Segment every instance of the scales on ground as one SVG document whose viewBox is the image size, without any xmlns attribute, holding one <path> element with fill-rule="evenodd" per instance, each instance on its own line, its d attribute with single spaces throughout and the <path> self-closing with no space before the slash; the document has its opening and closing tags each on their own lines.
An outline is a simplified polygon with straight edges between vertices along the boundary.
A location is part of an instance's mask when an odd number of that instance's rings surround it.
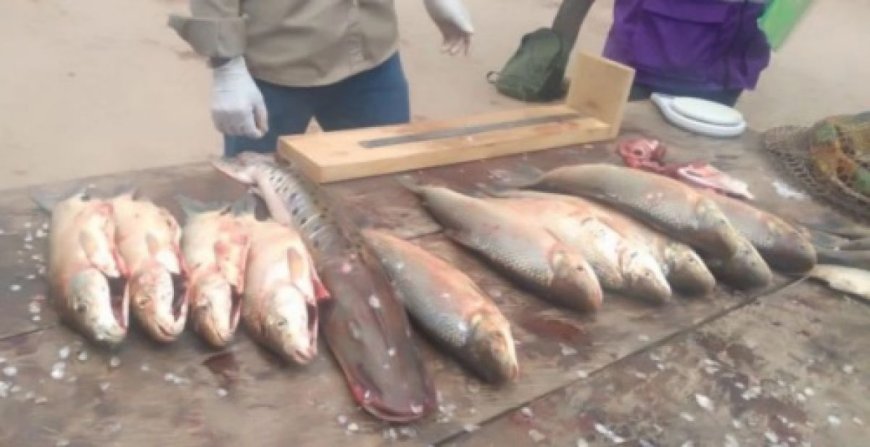
<svg viewBox="0 0 870 447">
<path fill-rule="evenodd" d="M 654 92 L 651 96 L 652 102 L 658 106 L 664 116 L 671 124 L 689 131 L 708 136 L 725 138 L 739 136 L 745 131 L 747 126 L 742 114 L 735 109 L 712 101 L 696 98 L 672 96 Z"/>
</svg>

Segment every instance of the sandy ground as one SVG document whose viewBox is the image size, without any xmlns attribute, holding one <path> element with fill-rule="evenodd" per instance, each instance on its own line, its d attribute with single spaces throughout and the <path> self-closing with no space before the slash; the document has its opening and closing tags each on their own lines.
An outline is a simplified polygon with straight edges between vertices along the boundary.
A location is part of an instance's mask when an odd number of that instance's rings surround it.
<svg viewBox="0 0 870 447">
<path fill-rule="evenodd" d="M 206 67 L 165 24 L 169 12 L 187 13 L 186 0 L 147 0 L 127 2 L 112 0 L 6 0 L 0 8 L 0 95 L 0 189 L 87 176 L 203 160 L 220 154 L 220 139 L 212 125 L 208 111 L 210 79 Z M 870 14 L 865 0 L 818 0 L 784 48 L 776 53 L 757 90 L 746 94 L 737 106 L 757 130 L 784 123 L 807 124 L 828 114 L 857 112 L 870 106 L 870 60 L 863 56 Z M 439 53 L 439 36 L 419 1 L 397 1 L 401 20 L 403 61 L 412 87 L 412 106 L 415 119 L 448 117 L 514 106 L 513 102 L 495 93 L 484 77 L 488 71 L 498 69 L 513 52 L 522 34 L 550 23 L 559 3 L 555 0 L 466 0 L 477 28 L 472 54 L 465 58 L 451 58 Z M 578 48 L 599 53 L 610 25 L 613 0 L 600 0 L 593 8 L 580 34 Z"/>
</svg>

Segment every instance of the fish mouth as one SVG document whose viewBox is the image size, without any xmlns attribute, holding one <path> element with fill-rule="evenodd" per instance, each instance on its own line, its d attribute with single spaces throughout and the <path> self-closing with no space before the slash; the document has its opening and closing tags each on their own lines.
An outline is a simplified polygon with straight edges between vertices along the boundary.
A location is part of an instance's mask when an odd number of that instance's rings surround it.
<svg viewBox="0 0 870 447">
<path fill-rule="evenodd" d="M 126 280 L 122 277 L 108 277 L 107 280 L 109 288 L 110 303 L 113 316 L 118 326 L 125 331 L 128 329 L 129 317 L 129 295 Z"/>
</svg>

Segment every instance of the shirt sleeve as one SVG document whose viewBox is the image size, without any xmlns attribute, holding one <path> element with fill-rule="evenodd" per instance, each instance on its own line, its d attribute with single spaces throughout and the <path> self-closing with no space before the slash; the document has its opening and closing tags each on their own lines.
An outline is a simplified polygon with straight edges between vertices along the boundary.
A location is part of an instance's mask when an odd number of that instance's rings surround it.
<svg viewBox="0 0 870 447">
<path fill-rule="evenodd" d="M 190 0 L 191 17 L 184 17 L 174 14 L 169 16 L 168 25 L 175 30 L 178 35 L 189 44 L 196 53 L 209 58 L 230 58 L 242 55 L 245 50 L 245 17 L 241 14 L 240 5 L 240 0 Z"/>
</svg>

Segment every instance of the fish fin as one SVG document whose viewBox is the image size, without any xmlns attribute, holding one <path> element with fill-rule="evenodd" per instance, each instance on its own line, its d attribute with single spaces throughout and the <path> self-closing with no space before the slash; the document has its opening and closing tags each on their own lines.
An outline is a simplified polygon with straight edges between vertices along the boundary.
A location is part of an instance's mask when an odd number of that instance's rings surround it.
<svg viewBox="0 0 870 447">
<path fill-rule="evenodd" d="M 256 181 L 249 171 L 247 170 L 245 165 L 241 158 L 237 159 L 230 157 L 223 157 L 211 162 L 212 166 L 219 172 L 232 179 L 243 184 L 248 185 L 254 184 Z"/>
<path fill-rule="evenodd" d="M 88 232 L 83 231 L 79 233 L 79 243 L 83 250 L 88 261 L 92 266 L 100 271 L 105 275 L 114 278 L 124 273 L 119 267 L 121 266 L 110 266 L 105 263 L 111 260 L 107 259 L 99 259 L 97 255 L 99 252 L 99 245 Z M 117 260 L 121 256 L 115 256 L 115 253 L 112 253 L 112 260 L 117 265 Z M 113 267 L 117 267 L 117 271 L 113 271 Z"/>
<path fill-rule="evenodd" d="M 396 181 L 403 187 L 407 189 L 411 192 L 415 194 L 420 194 L 422 190 L 421 184 L 415 180 L 413 176 L 409 174 L 404 174 L 395 177 Z"/>
<path fill-rule="evenodd" d="M 307 275 L 313 286 L 316 300 L 324 299 L 329 297 L 329 293 L 322 283 L 316 271 L 312 260 L 309 254 L 295 249 L 290 249 L 287 254 L 288 256 L 288 264 L 293 278 L 301 278 Z"/>
<path fill-rule="evenodd" d="M 232 203 L 230 207 L 230 212 L 234 215 L 240 216 L 241 215 L 251 215 L 255 214 L 257 206 L 257 198 L 254 194 L 248 193 L 241 198 Z"/>
<path fill-rule="evenodd" d="M 547 172 L 542 169 L 526 164 L 521 164 L 512 174 L 517 181 L 506 182 L 500 181 L 494 182 L 502 189 L 522 189 L 531 187 L 539 181 Z"/>
<path fill-rule="evenodd" d="M 104 197 L 112 197 L 110 198 L 121 197 L 128 198 L 132 200 L 139 196 L 140 191 L 138 187 L 133 180 L 128 180 L 122 182 L 116 186 L 112 188 L 106 193 L 101 195 Z"/>
<path fill-rule="evenodd" d="M 44 189 L 31 192 L 31 198 L 37 205 L 41 209 L 49 213 L 56 207 L 58 203 L 73 197 L 79 196 L 89 200 L 88 189 L 88 185 L 82 181 L 75 181 L 70 186 L 57 190 Z"/>
<path fill-rule="evenodd" d="M 227 203 L 216 201 L 200 201 L 180 194 L 175 196 L 176 203 L 178 203 L 184 214 L 188 218 L 194 215 L 211 211 L 219 211 L 228 207 Z"/>
<path fill-rule="evenodd" d="M 180 273 L 181 266 L 179 264 L 176 256 L 166 256 L 170 253 L 153 234 L 149 232 L 145 237 L 145 241 L 149 252 L 152 258 L 156 260 L 157 263 L 170 272 L 176 274 Z"/>
</svg>

